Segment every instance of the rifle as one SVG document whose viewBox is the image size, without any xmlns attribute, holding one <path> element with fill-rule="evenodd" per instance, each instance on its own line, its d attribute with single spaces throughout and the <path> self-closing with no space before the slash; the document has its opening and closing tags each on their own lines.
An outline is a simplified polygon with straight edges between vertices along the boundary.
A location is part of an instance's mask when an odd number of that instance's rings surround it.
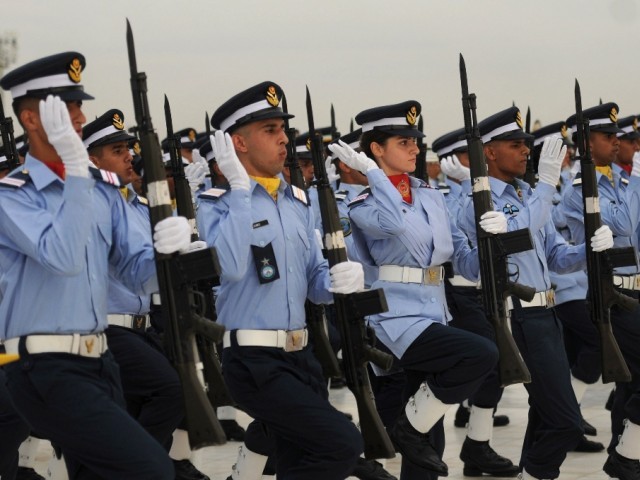
<svg viewBox="0 0 640 480">
<path fill-rule="evenodd" d="M 522 180 L 526 181 L 529 184 L 531 188 L 535 188 L 536 184 L 536 167 L 533 162 L 532 149 L 533 151 L 533 143 L 529 147 L 530 151 L 527 157 L 526 170 Z M 531 132 L 531 116 L 530 109 L 528 106 L 527 111 L 525 125 L 525 133 L 530 134 Z"/>
<path fill-rule="evenodd" d="M 332 142 L 337 140 L 340 138 L 340 134 L 338 130 L 337 130 L 335 118 L 335 112 L 333 104 L 331 104 L 330 113 L 330 118 L 331 124 L 330 122 L 331 140 Z"/>
<path fill-rule="evenodd" d="M 0 134 L 8 168 L 11 171 L 18 167 L 20 163 L 14 136 L 13 121 L 11 117 L 6 117 L 4 111 L 1 94 L 0 96 Z"/>
<path fill-rule="evenodd" d="M 629 310 L 634 309 L 637 304 L 636 300 L 617 291 L 613 285 L 613 268 L 622 266 L 637 265 L 634 247 L 614 248 L 601 252 L 593 252 L 589 240 L 602 224 L 601 220 L 595 167 L 592 160 L 589 143 L 589 119 L 583 118 L 580 87 L 576 78 L 575 87 L 576 121 L 577 139 L 576 150 L 580 156 L 584 221 L 588 284 L 587 300 L 591 320 L 598 329 L 600 339 L 601 351 L 602 379 L 604 383 L 615 382 L 630 382 L 631 375 L 612 331 L 610 320 L 610 309 L 614 304 Z"/>
<path fill-rule="evenodd" d="M 429 179 L 426 170 L 426 164 L 427 146 L 425 142 L 423 137 L 417 137 L 417 145 L 419 149 L 416 159 L 416 167 L 414 172 L 414 176 L 419 179 L 429 183 Z M 421 115 L 418 121 L 418 130 L 423 133 L 423 116 Z"/>
<path fill-rule="evenodd" d="M 394 458 L 394 448 L 387 434 L 376 409 L 366 363 L 371 362 L 385 370 L 390 368 L 393 360 L 391 356 L 375 348 L 375 335 L 372 329 L 365 327 L 365 316 L 387 311 L 388 307 L 382 288 L 344 295 L 334 293 L 334 304 L 338 328 L 341 336 L 344 372 L 347 385 L 356 398 L 361 430 L 365 445 L 364 452 L 366 458 Z M 324 162 L 322 140 L 315 131 L 310 94 L 307 86 L 306 101 L 308 122 L 315 175 L 317 179 L 318 198 L 324 233 L 324 240 L 329 267 L 348 260 L 334 193 L 329 183 Z"/>
<path fill-rule="evenodd" d="M 305 310 L 307 323 L 313 342 L 314 353 L 321 365 L 325 378 L 337 377 L 341 376 L 341 372 L 338 360 L 332 348 L 327 334 L 326 325 L 326 318 L 324 306 L 316 304 L 306 299 L 305 304 Z M 285 117 L 285 131 L 289 141 L 287 145 L 287 162 L 286 164 L 289 168 L 291 184 L 305 191 L 307 190 L 297 158 L 295 142 L 295 129 L 291 128 L 289 124 L 289 119 Z M 283 94 L 282 103 L 283 112 L 288 115 L 288 109 L 285 95 Z"/>
<path fill-rule="evenodd" d="M 202 363 L 202 370 L 204 386 L 212 406 L 235 405 L 224 382 L 219 358 L 214 346 L 214 342 L 220 342 L 225 328 L 219 324 L 212 322 L 217 318 L 213 298 L 213 287 L 219 285 L 218 276 L 215 274 L 194 283 L 194 299 L 196 303 L 198 315 L 206 322 L 211 322 L 209 326 L 215 328 L 217 332 L 216 338 L 208 338 L 197 332 L 195 338 L 198 354 Z M 178 215 L 186 217 L 192 227 L 191 241 L 199 240 L 199 233 L 197 228 L 190 187 L 185 175 L 181 152 L 181 145 L 180 136 L 174 135 L 173 128 L 171 110 L 167 96 L 165 95 L 164 107 L 168 141 L 168 147 L 172 169 L 177 210 Z"/>
<path fill-rule="evenodd" d="M 499 353 L 499 373 L 502 387 L 516 383 L 527 383 L 531 381 L 531 377 L 512 336 L 508 324 L 508 316 L 505 304 L 507 296 L 514 295 L 529 302 L 536 293 L 533 288 L 518 284 L 509 280 L 507 255 L 532 249 L 533 245 L 529 229 L 524 229 L 498 234 L 490 234 L 483 231 L 479 224 L 480 218 L 484 213 L 494 210 L 486 164 L 484 159 L 482 142 L 478 127 L 476 115 L 476 94 L 469 94 L 464 58 L 460 53 L 460 71 L 462 90 L 462 101 L 465 129 L 468 146 L 479 259 L 484 309 L 494 329 Z"/>
<path fill-rule="evenodd" d="M 195 341 L 196 332 L 212 339 L 219 340 L 222 334 L 222 327 L 199 316 L 195 309 L 194 291 L 191 287 L 193 282 L 220 272 L 215 249 L 208 248 L 180 255 L 176 254 L 168 255 L 155 252 L 156 269 L 163 308 L 167 315 L 165 334 L 165 346 L 167 355 L 177 372 L 182 385 L 189 442 L 192 448 L 225 443 L 226 436 L 198 378 L 196 366 Z M 137 70 L 134 42 L 130 24 L 127 19 L 127 44 L 131 78 L 131 87 L 135 114 L 141 146 L 145 181 L 148 194 L 152 232 L 159 221 L 172 216 L 171 200 L 158 137 L 151 122 L 147 96 L 146 74 Z"/>
</svg>

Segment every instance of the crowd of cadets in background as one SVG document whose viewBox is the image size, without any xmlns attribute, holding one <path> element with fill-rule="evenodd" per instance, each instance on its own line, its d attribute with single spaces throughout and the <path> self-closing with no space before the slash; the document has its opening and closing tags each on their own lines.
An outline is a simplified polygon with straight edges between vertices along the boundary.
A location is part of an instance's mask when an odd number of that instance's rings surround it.
<svg viewBox="0 0 640 480">
<path fill-rule="evenodd" d="M 49 469 L 53 478 L 208 479 L 191 464 L 180 381 L 162 349 L 163 311 L 158 296 L 152 250 L 167 254 L 215 246 L 221 265 L 220 285 L 213 290 L 218 320 L 227 330 L 218 347 L 225 381 L 237 405 L 254 419 L 246 431 L 236 423 L 234 407 L 220 407 L 217 412 L 229 441 L 244 441 L 229 479 L 254 480 L 277 474 L 281 479 L 394 479 L 379 461 L 363 459 L 363 439 L 355 424 L 328 402 L 328 387 L 341 388 L 345 379 L 324 377 L 306 331 L 305 302 L 325 305 L 325 322 L 336 353 L 341 348 L 331 304 L 335 293 L 347 295 L 365 288 L 383 288 L 389 309 L 367 318 L 381 349 L 394 357 L 392 370 L 369 369 L 377 408 L 397 452 L 402 453 L 402 480 L 433 478 L 451 473 L 443 460 L 445 411 L 456 404 L 455 426 L 468 428 L 460 454 L 466 476 L 490 475 L 536 479 L 556 478 L 568 451 L 609 452 L 603 470 L 613 478 L 640 479 L 639 265 L 616 268 L 613 278 L 618 290 L 637 300 L 631 311 L 612 306 L 610 323 L 633 380 L 616 384 L 607 406 L 611 411 L 611 441 L 606 447 L 585 437 L 597 432 L 580 414 L 580 401 L 601 375 L 599 336 L 588 312 L 585 242 L 595 251 L 638 245 L 640 210 L 640 136 L 635 115 L 618 118 L 619 105 L 604 102 L 583 111 L 590 124 L 589 142 L 595 167 L 603 226 L 589 239 L 584 235 L 580 161 L 575 160 L 576 115 L 525 133 L 519 109 L 513 105 L 479 122 L 494 209 L 475 220 L 466 132 L 463 127 L 434 139 L 426 153 L 418 123 L 422 105 L 414 100 L 370 108 L 354 116 L 359 129 L 341 136 L 334 126 L 317 130 L 325 145 L 323 163 L 334 193 L 349 260 L 329 267 L 322 253 L 324 236 L 309 132 L 296 136 L 297 167 L 287 158 L 285 120 L 294 117 L 282 109 L 283 90 L 275 82 L 262 82 L 235 95 L 214 110 L 209 131 L 179 130 L 183 166 L 192 194 L 201 241 L 190 242 L 191 226 L 180 216 L 155 226 L 153 238 L 139 141 L 128 133 L 120 104 L 86 124 L 81 102 L 91 99 L 80 83 L 86 60 L 78 52 L 67 52 L 31 62 L 5 75 L 0 85 L 12 95 L 14 112 L 26 134 L 15 138 L 21 164 L 11 172 L 5 144 L 0 185 L 0 336 L 5 351 L 0 389 L 0 479 L 38 479 L 33 468 L 40 436 L 56 447 Z M 510 275 L 537 292 L 531 301 L 509 298 L 512 334 L 533 379 L 527 385 L 530 412 L 520 460 L 514 462 L 496 452 L 490 444 L 494 426 L 508 425 L 509 417 L 494 414 L 502 395 L 494 335 L 480 296 L 476 227 L 485 235 L 529 228 L 534 248 L 510 257 Z M 176 209 L 167 138 L 162 143 L 170 195 Z M 529 161 L 536 167 L 536 185 L 522 181 Z M 291 186 L 291 168 L 301 170 L 304 184 Z"/>
</svg>

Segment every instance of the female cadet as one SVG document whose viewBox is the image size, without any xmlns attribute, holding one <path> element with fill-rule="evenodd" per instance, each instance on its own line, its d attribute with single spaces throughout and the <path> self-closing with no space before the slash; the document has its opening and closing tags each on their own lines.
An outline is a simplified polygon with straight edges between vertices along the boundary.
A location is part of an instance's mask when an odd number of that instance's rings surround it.
<svg viewBox="0 0 640 480">
<path fill-rule="evenodd" d="M 329 147 L 345 164 L 366 174 L 370 186 L 350 203 L 350 215 L 354 240 L 359 256 L 378 268 L 378 276 L 371 288 L 384 288 L 389 308 L 387 312 L 369 317 L 369 322 L 382 344 L 394 355 L 397 365 L 406 371 L 407 385 L 403 401 L 410 399 L 389 433 L 396 447 L 403 455 L 402 478 L 425 478 L 425 470 L 443 476 L 448 474 L 448 467 L 441 459 L 444 448 L 444 432 L 440 420 L 449 407 L 469 397 L 491 371 L 498 359 L 495 345 L 480 336 L 445 326 L 450 316 L 446 305 L 443 282 L 444 272 L 442 265 L 453 257 L 457 270 L 474 279 L 478 274 L 477 254 L 469 248 L 466 239 L 450 221 L 443 195 L 423 182 L 407 174 L 415 169 L 418 150 L 416 139 L 424 135 L 416 127 L 421 107 L 415 100 L 366 110 L 356 116 L 356 122 L 362 126 L 361 153 L 356 152 L 343 142 Z M 481 227 L 491 234 L 505 231 L 506 221 L 501 212 L 490 212 L 481 222 Z"/>
</svg>

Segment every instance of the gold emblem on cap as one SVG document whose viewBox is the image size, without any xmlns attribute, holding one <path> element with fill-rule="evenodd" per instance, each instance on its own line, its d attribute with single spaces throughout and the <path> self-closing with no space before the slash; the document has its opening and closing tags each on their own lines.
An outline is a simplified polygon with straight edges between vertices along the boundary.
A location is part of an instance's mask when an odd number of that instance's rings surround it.
<svg viewBox="0 0 640 480">
<path fill-rule="evenodd" d="M 191 129 L 188 134 L 188 137 L 192 142 L 195 141 L 196 137 L 196 133 L 195 130 Z"/>
<path fill-rule="evenodd" d="M 567 128 L 566 124 L 563 124 L 561 127 L 560 132 L 563 138 L 567 138 L 568 136 Z"/>
<path fill-rule="evenodd" d="M 69 78 L 75 83 L 80 83 L 81 79 L 82 66 L 80 61 L 78 58 L 74 58 L 69 66 L 68 73 Z"/>
<path fill-rule="evenodd" d="M 308 151 L 311 151 L 312 149 L 311 141 L 311 137 L 309 137 L 306 142 L 305 145 Z"/>
<path fill-rule="evenodd" d="M 119 130 L 123 130 L 124 128 L 124 124 L 123 120 L 119 115 L 118 113 L 114 113 L 112 121 L 113 126 L 117 129 Z"/>
<path fill-rule="evenodd" d="M 638 122 L 637 117 L 633 119 L 632 126 L 633 130 L 636 131 L 638 130 Z"/>
<path fill-rule="evenodd" d="M 610 112 L 609 115 L 610 120 L 614 123 L 617 123 L 617 113 L 618 113 L 615 107 L 612 107 Z"/>
<path fill-rule="evenodd" d="M 415 125 L 417 120 L 417 109 L 415 105 L 414 105 L 407 111 L 406 115 L 406 119 L 409 125 Z"/>
<path fill-rule="evenodd" d="M 521 129 L 523 128 L 523 124 L 521 115 L 519 109 L 516 114 L 515 120 L 517 124 Z"/>
<path fill-rule="evenodd" d="M 136 141 L 133 145 L 133 150 L 136 155 L 140 155 L 141 153 L 141 149 L 140 145 L 138 141 Z"/>
<path fill-rule="evenodd" d="M 268 87 L 266 94 L 266 99 L 269 104 L 274 107 L 276 107 L 279 105 L 280 101 L 278 98 L 275 86 L 274 87 L 273 85 Z"/>
</svg>

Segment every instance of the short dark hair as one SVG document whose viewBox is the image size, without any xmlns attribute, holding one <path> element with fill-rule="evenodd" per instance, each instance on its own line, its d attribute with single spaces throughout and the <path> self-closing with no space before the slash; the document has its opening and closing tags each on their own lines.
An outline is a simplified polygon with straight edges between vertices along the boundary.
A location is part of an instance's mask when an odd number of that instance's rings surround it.
<svg viewBox="0 0 640 480">
<path fill-rule="evenodd" d="M 363 133 L 360 140 L 360 145 L 362 152 L 366 154 L 368 158 L 375 160 L 375 159 L 371 151 L 371 143 L 376 143 L 384 145 L 388 139 L 396 135 L 388 133 L 378 130 L 374 129 Z"/>
</svg>

